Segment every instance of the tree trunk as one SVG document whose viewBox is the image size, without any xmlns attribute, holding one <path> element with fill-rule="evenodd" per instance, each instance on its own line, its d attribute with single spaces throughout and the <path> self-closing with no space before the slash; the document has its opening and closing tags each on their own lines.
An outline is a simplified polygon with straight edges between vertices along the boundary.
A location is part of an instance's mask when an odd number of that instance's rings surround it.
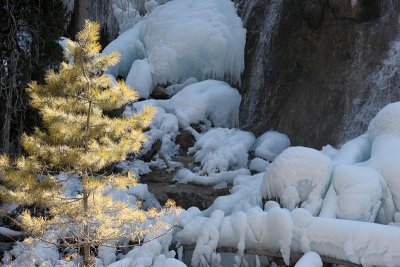
<svg viewBox="0 0 400 267">
<path fill-rule="evenodd" d="M 91 4 L 91 0 L 79 0 L 75 1 L 75 9 L 76 13 L 75 22 L 75 28 L 76 32 L 78 32 L 82 30 L 85 24 L 85 20 L 89 19 L 91 18 L 90 13 Z"/>
</svg>

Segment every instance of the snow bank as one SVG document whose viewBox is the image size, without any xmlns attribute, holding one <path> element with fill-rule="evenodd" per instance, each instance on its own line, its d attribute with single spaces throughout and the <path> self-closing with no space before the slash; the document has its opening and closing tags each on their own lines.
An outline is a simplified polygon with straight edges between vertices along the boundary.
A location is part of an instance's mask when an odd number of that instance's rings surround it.
<svg viewBox="0 0 400 267">
<path fill-rule="evenodd" d="M 290 141 L 287 135 L 274 131 L 269 131 L 258 137 L 254 145 L 255 155 L 259 157 L 269 161 L 273 161 L 280 153 L 290 146 Z"/>
<path fill-rule="evenodd" d="M 391 134 L 400 135 L 400 102 L 396 102 L 388 105 L 381 109 L 378 113 L 371 121 L 368 129 L 368 133 L 370 134 L 372 141 L 378 136 L 384 134 Z"/>
<path fill-rule="evenodd" d="M 234 82 L 239 82 L 241 73 L 244 68 L 244 52 L 246 32 L 232 2 L 228 0 L 206 0 L 198 1 L 176 0 L 160 6 L 152 5 L 153 0 L 146 3 L 146 9 L 153 9 L 151 13 L 147 15 L 139 22 L 125 19 L 125 12 L 114 4 L 114 11 L 121 20 L 120 25 L 123 25 L 125 21 L 134 26 L 124 32 L 104 49 L 104 54 L 113 51 L 119 51 L 122 59 L 117 65 L 109 68 L 108 72 L 116 77 L 120 75 L 126 77 L 133 63 L 137 59 L 147 58 L 149 64 L 155 68 L 152 74 L 152 85 L 161 84 L 168 82 L 177 83 L 182 82 L 191 77 L 195 77 L 199 80 L 204 80 L 209 78 L 224 79 Z M 133 10 L 132 16 L 139 18 L 137 11 Z"/>
<path fill-rule="evenodd" d="M 213 128 L 205 133 L 201 134 L 193 147 L 189 148 L 188 153 L 190 154 L 194 154 L 195 162 L 201 162 L 201 169 L 199 173 L 201 175 L 205 174 L 210 175 L 220 172 L 222 172 L 238 168 L 246 168 L 248 163 L 248 152 L 253 145 L 255 138 L 252 133 L 237 129 L 217 128 Z"/>
<path fill-rule="evenodd" d="M 285 208 L 292 210 L 300 204 L 314 215 L 318 214 L 322 204 L 322 200 L 329 185 L 333 162 L 326 156 L 319 151 L 310 148 L 300 147 L 290 147 L 280 154 L 271 164 L 266 170 L 262 186 L 262 190 L 263 196 L 270 199 L 277 198 L 281 201 L 281 205 Z"/>
<path fill-rule="evenodd" d="M 322 267 L 323 265 L 323 263 L 320 256 L 316 253 L 312 251 L 308 251 L 310 252 L 305 253 L 295 265 L 294 267 Z"/>
<path fill-rule="evenodd" d="M 216 127 L 234 127 L 238 125 L 239 115 L 239 108 L 241 100 L 241 97 L 238 91 L 225 82 L 213 80 L 208 80 L 192 84 L 186 87 L 171 98 L 170 100 L 162 102 L 157 102 L 168 112 L 175 114 L 178 118 L 179 122 L 179 126 L 183 129 L 190 126 L 193 123 L 208 123 Z"/>
</svg>

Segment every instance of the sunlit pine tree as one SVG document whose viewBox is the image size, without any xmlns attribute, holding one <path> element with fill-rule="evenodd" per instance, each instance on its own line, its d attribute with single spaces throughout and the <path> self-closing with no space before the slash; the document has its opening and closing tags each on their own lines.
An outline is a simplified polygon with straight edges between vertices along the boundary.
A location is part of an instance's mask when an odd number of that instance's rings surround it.
<svg viewBox="0 0 400 267">
<path fill-rule="evenodd" d="M 68 41 L 66 49 L 66 58 L 71 59 L 69 63 L 65 62 L 61 64 L 59 72 L 48 71 L 44 85 L 40 85 L 35 82 L 31 83 L 27 90 L 30 97 L 32 106 L 40 111 L 43 127 L 36 129 L 32 135 L 23 135 L 23 145 L 27 155 L 13 161 L 4 156 L 0 158 L 0 171 L 3 184 L 1 194 L 4 201 L 21 203 L 49 208 L 49 215 L 45 217 L 35 217 L 27 211 L 23 212 L 21 221 L 24 228 L 38 236 L 42 235 L 49 228 L 57 229 L 65 242 L 72 246 L 83 249 L 84 266 L 93 266 L 91 249 L 102 244 L 111 244 L 122 237 L 130 237 L 132 241 L 137 240 L 156 228 L 164 227 L 157 218 L 168 212 L 175 211 L 174 207 L 158 211 L 144 211 L 135 207 L 129 207 L 125 202 L 112 200 L 101 192 L 107 186 L 125 188 L 137 183 L 132 174 L 109 174 L 105 168 L 118 161 L 124 160 L 128 153 L 137 152 L 145 140 L 143 130 L 149 126 L 155 109 L 148 107 L 130 118 L 106 116 L 111 111 L 119 108 L 130 102 L 137 100 L 139 94 L 127 87 L 123 81 L 116 82 L 104 73 L 108 66 L 118 63 L 119 54 L 100 55 L 99 24 L 87 21 L 83 30 L 77 35 L 76 42 Z M 55 175 L 62 173 L 70 176 L 78 175 L 82 181 L 82 193 L 74 198 L 64 198 L 60 193 L 60 187 Z M 138 226 L 144 223 L 149 226 L 144 230 Z"/>
</svg>

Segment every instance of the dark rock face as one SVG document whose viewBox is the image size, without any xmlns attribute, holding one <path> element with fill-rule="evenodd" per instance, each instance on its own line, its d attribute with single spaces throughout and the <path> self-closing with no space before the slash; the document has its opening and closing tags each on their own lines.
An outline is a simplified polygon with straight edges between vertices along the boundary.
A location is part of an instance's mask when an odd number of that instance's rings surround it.
<svg viewBox="0 0 400 267">
<path fill-rule="evenodd" d="M 301 1 L 281 0 L 237 0 L 238 9 L 247 29 L 246 60 L 245 70 L 242 77 L 241 92 L 243 96 L 240 114 L 241 127 L 259 134 L 271 128 L 288 134 L 293 145 L 304 145 L 320 148 L 327 143 L 336 144 L 363 132 L 372 113 L 361 121 L 353 122 L 352 117 L 357 116 L 374 91 L 380 90 L 374 80 L 375 75 L 382 67 L 382 62 L 386 58 L 398 31 L 398 1 L 357 0 L 352 3 L 352 0 L 305 0 Z M 389 102 L 398 100 L 399 83 L 393 82 L 385 90 L 390 96 L 376 105 L 385 106 Z"/>
</svg>

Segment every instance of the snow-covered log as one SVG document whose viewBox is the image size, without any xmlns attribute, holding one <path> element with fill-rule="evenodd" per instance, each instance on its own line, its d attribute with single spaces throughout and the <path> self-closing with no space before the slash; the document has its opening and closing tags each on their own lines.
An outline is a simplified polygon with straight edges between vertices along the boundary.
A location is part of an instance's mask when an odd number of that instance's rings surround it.
<svg viewBox="0 0 400 267">
<path fill-rule="evenodd" d="M 216 211 L 208 218 L 200 217 L 194 213 L 187 212 L 181 219 L 183 229 L 175 235 L 177 242 L 187 246 L 198 242 L 195 251 L 198 255 L 203 254 L 205 258 L 211 258 L 209 253 L 216 253 L 218 247 L 224 247 L 237 248 L 238 255 L 242 256 L 253 249 L 258 256 L 261 251 L 274 254 L 279 253 L 288 265 L 292 255 L 305 253 L 311 251 L 318 253 L 326 262 L 339 261 L 348 262 L 365 266 L 397 266 L 400 261 L 400 227 L 363 222 L 317 217 L 313 217 L 306 209 L 296 209 L 291 212 L 285 209 L 275 207 L 266 212 L 255 206 L 245 213 L 241 211 L 225 217 L 222 211 Z M 213 236 L 212 239 L 203 238 L 207 236 Z M 196 262 L 191 263 L 196 267 Z"/>
</svg>

